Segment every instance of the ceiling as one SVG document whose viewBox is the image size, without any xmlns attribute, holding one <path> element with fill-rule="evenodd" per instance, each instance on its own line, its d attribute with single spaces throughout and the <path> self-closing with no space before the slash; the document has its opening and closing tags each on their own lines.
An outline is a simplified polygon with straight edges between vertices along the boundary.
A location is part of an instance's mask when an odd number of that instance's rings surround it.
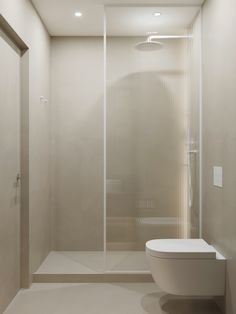
<svg viewBox="0 0 236 314">
<path fill-rule="evenodd" d="M 104 24 L 104 5 L 107 5 L 106 9 L 107 23 L 107 34 L 111 36 L 143 36 L 148 32 L 152 32 L 156 31 L 160 34 L 181 34 L 191 22 L 199 10 L 198 6 L 200 6 L 205 0 L 164 0 L 165 6 L 163 6 L 163 0 L 149 0 L 147 6 L 147 0 L 56 0 L 31 0 L 42 19 L 51 36 L 102 36 Z M 83 13 L 82 17 L 76 18 L 73 13 L 79 11 Z M 161 16 L 156 18 L 153 14 L 156 11 L 161 12 Z M 177 5 L 174 7 L 169 4 Z"/>
<path fill-rule="evenodd" d="M 199 10 L 199 7 L 111 7 L 106 9 L 107 23 L 107 34 L 111 36 L 144 36 L 148 33 L 152 32 L 156 32 L 161 35 L 178 35 L 185 34 L 186 29 L 191 23 L 193 21 Z M 155 12 L 159 12 L 162 14 L 156 18 L 153 14 Z"/>
</svg>

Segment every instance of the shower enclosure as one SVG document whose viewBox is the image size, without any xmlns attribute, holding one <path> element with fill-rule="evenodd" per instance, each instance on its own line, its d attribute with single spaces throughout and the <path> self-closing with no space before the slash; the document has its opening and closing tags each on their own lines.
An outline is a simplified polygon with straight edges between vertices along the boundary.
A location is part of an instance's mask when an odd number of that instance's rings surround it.
<svg viewBox="0 0 236 314">
<path fill-rule="evenodd" d="M 199 237 L 201 230 L 201 171 L 201 80 L 201 45 L 200 8 L 193 6 L 157 6 L 107 6 L 104 15 L 104 36 L 74 38 L 58 37 L 52 38 L 52 213 L 52 251 L 35 274 L 66 273 L 87 274 L 111 272 L 118 273 L 147 273 L 148 269 L 145 256 L 145 241 L 156 238 L 168 238 Z M 151 48 L 146 42 L 154 41 Z M 145 42 L 142 46 L 136 44 Z M 162 43 L 156 45 L 155 41 Z"/>
</svg>

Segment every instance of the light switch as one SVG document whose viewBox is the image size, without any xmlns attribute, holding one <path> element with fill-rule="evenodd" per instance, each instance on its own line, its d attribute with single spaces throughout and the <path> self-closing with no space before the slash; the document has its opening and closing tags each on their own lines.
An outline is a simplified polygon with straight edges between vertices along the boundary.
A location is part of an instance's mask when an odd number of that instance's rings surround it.
<svg viewBox="0 0 236 314">
<path fill-rule="evenodd" d="M 216 166 L 214 166 L 213 169 L 213 185 L 219 187 L 223 187 L 222 176 L 222 167 Z"/>
</svg>

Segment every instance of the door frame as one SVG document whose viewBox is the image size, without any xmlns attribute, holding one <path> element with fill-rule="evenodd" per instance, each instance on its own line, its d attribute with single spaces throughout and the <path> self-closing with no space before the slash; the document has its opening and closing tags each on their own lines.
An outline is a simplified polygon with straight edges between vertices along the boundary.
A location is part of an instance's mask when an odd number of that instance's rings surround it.
<svg viewBox="0 0 236 314">
<path fill-rule="evenodd" d="M 10 25 L 1 13 L 0 15 L 0 29 L 4 38 L 13 49 L 17 49 L 20 53 L 20 115 L 19 119 L 20 127 L 20 176 L 21 180 L 20 197 L 20 288 L 28 288 L 31 284 L 30 263 L 29 230 L 29 49 L 24 41 Z"/>
</svg>

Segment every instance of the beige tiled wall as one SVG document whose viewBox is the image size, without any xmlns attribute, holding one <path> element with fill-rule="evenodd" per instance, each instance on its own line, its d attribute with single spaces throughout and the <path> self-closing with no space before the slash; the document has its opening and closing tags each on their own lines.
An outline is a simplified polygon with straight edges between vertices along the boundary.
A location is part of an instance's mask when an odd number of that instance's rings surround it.
<svg viewBox="0 0 236 314">
<path fill-rule="evenodd" d="M 203 8 L 203 235 L 205 239 L 216 246 L 228 259 L 227 263 L 226 286 L 226 314 L 236 314 L 236 213 L 236 170 L 235 166 L 236 146 L 236 125 L 235 121 L 236 113 L 236 41 L 235 33 L 236 25 L 236 4 L 235 0 L 207 0 Z M 223 188 L 213 187 L 213 166 L 223 166 Z"/>
<path fill-rule="evenodd" d="M 134 220 L 140 217 L 175 217 L 182 218 L 183 207 L 186 201 L 184 191 L 187 187 L 183 185 L 186 168 L 184 157 L 187 137 L 186 128 L 187 124 L 186 81 L 186 44 L 183 40 L 165 41 L 163 50 L 145 53 L 135 50 L 134 45 L 143 38 L 108 38 L 107 40 L 107 157 L 107 237 L 108 247 L 121 249 L 122 241 L 125 249 L 143 249 L 144 242 L 149 238 L 162 237 L 165 230 L 165 237 L 178 237 L 180 233 L 178 225 L 167 225 L 164 229 L 159 226 L 148 228 Z M 55 250 L 101 250 L 103 246 L 103 105 L 103 38 L 62 38 L 53 38 L 51 62 L 52 76 L 52 168 L 53 246 Z M 123 219 L 121 224 L 119 218 Z"/>
<path fill-rule="evenodd" d="M 187 121 L 185 91 L 186 78 L 185 73 L 185 40 L 165 40 L 163 49 L 155 51 L 139 51 L 134 48 L 135 44 L 143 40 L 143 38 L 120 37 L 109 37 L 107 41 L 107 175 L 107 188 L 109 192 L 107 196 L 107 222 L 108 226 L 107 235 L 108 249 L 121 248 L 120 242 L 124 243 L 124 249 L 134 249 L 143 250 L 146 241 L 151 238 L 166 237 L 179 237 L 179 232 L 177 224 L 163 226 L 143 224 L 144 220 L 137 221 L 138 217 L 180 217 L 185 200 L 183 190 L 187 188 L 182 184 L 185 170 L 184 159 L 184 150 L 187 137 L 186 126 Z M 119 218 L 128 216 L 133 218 L 133 223 L 119 224 Z"/>
<path fill-rule="evenodd" d="M 52 107 L 52 183 L 53 229 L 53 244 L 54 250 L 79 250 L 90 251 L 103 250 L 103 42 L 102 38 L 91 37 L 79 38 L 59 38 L 52 38 L 52 53 L 51 57 Z"/>
<path fill-rule="evenodd" d="M 180 217 L 182 187 L 180 183 L 184 165 L 182 160 L 186 134 L 186 105 L 184 97 L 185 80 L 184 65 L 184 42 L 180 40 L 170 42 L 166 41 L 163 50 L 147 54 L 134 50 L 134 44 L 142 38 L 108 38 L 107 55 L 107 72 L 108 78 L 107 99 L 107 213 L 109 218 L 126 217 L 128 222 L 123 224 L 121 229 L 108 221 L 107 242 L 123 242 L 136 243 L 138 238 L 135 220 L 128 217 L 153 216 Z M 103 246 L 103 99 L 103 38 L 62 38 L 52 39 L 52 93 L 53 149 L 52 154 L 53 176 L 53 234 L 54 250 L 101 250 Z M 178 227 L 175 225 L 171 236 L 178 236 Z M 141 240 L 142 245 L 147 238 Z"/>
</svg>

